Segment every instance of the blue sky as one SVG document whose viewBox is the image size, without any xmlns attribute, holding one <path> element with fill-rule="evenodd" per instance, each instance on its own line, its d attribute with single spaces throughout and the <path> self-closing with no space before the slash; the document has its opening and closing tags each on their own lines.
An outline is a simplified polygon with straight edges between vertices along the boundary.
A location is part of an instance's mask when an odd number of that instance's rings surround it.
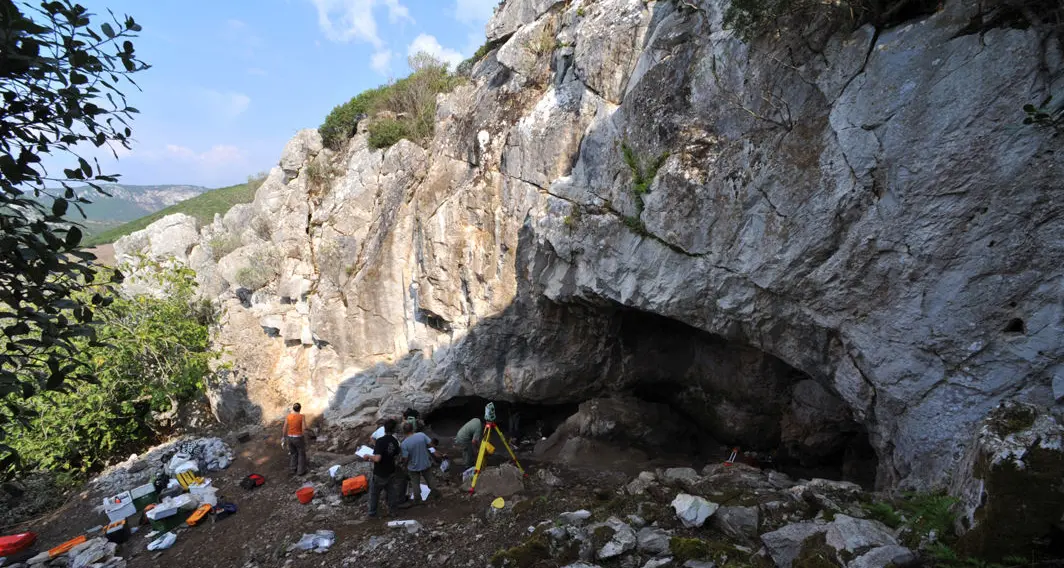
<svg viewBox="0 0 1064 568">
<path fill-rule="evenodd" d="M 484 42 L 484 27 L 498 0 L 80 0 L 90 11 L 106 15 L 106 10 L 133 16 L 144 30 L 134 43 L 139 56 L 154 67 L 134 77 L 144 92 L 128 91 L 130 103 L 141 111 L 133 125 L 135 143 L 131 153 L 122 152 L 117 163 L 109 154 L 100 161 L 106 171 L 120 173 L 122 183 L 139 184 L 183 183 L 216 187 L 244 182 L 248 175 L 274 166 L 286 141 L 300 128 L 316 128 L 332 108 L 365 89 L 408 74 L 407 54 L 424 50 L 455 64 L 473 53 Z"/>
</svg>

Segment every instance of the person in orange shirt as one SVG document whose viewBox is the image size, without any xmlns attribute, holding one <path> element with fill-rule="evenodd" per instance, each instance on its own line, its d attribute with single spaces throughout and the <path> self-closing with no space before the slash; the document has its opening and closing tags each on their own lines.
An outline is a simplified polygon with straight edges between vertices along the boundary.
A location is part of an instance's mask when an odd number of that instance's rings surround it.
<svg viewBox="0 0 1064 568">
<path fill-rule="evenodd" d="M 304 428 L 305 424 L 304 417 L 301 413 L 301 405 L 296 403 L 283 422 L 282 447 L 287 446 L 290 457 L 290 472 L 300 476 L 304 475 L 307 469 L 306 448 L 306 442 L 304 436 Z"/>
</svg>

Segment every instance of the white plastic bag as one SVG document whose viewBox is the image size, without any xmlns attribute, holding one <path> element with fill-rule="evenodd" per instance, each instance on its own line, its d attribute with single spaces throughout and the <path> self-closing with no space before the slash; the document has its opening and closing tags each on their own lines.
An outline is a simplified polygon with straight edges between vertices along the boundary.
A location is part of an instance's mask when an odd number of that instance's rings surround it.
<svg viewBox="0 0 1064 568">
<path fill-rule="evenodd" d="M 167 532 L 157 539 L 148 544 L 147 549 L 152 551 L 169 549 L 176 541 L 176 535 L 171 532 Z"/>
<path fill-rule="evenodd" d="M 442 472 L 447 472 L 450 467 L 450 461 L 446 459 L 444 460 L 443 460 L 439 467 Z"/>
<path fill-rule="evenodd" d="M 313 549 L 319 552 L 325 552 L 335 541 L 335 532 L 327 530 L 319 530 L 312 534 L 303 534 L 301 539 L 288 550 L 309 550 Z"/>
<path fill-rule="evenodd" d="M 339 465 L 333 465 L 328 470 L 331 478 L 335 479 L 339 470 L 341 466 Z"/>
</svg>

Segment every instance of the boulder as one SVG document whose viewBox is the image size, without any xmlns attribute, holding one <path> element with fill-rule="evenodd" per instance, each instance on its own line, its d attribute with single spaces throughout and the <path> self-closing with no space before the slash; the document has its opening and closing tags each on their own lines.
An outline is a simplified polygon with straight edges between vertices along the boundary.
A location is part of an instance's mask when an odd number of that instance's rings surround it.
<svg viewBox="0 0 1064 568">
<path fill-rule="evenodd" d="M 605 522 L 592 525 L 588 527 L 588 532 L 597 546 L 599 540 L 603 540 L 603 533 L 611 533 L 606 542 L 596 551 L 596 559 L 603 560 L 617 557 L 635 548 L 638 542 L 636 533 L 631 527 L 616 517 L 611 517 Z"/>
<path fill-rule="evenodd" d="M 665 558 L 656 558 L 648 560 L 641 568 L 661 568 L 673 565 L 672 564 L 672 557 L 667 557 Z"/>
<path fill-rule="evenodd" d="M 792 563 L 799 555 L 806 540 L 815 535 L 822 534 L 827 530 L 826 524 L 810 522 L 803 522 L 787 525 L 776 530 L 760 535 L 761 540 L 772 559 L 778 568 L 791 568 Z"/>
<path fill-rule="evenodd" d="M 580 510 L 572 512 L 565 512 L 559 515 L 559 521 L 568 524 L 578 526 L 582 524 L 592 516 L 591 512 L 586 510 Z"/>
<path fill-rule="evenodd" d="M 967 555 L 999 562 L 1007 556 L 1027 556 L 1040 552 L 1029 543 L 1041 540 L 1058 530 L 1064 516 L 1064 494 L 1060 490 L 1060 481 L 1064 474 L 1064 427 L 1042 409 L 1027 404 L 1015 403 L 1002 404 L 988 414 L 968 447 L 959 472 L 950 489 L 951 494 L 959 499 L 956 509 L 959 513 L 957 531 L 963 533 L 956 547 Z"/>
<path fill-rule="evenodd" d="M 487 467 L 483 469 L 477 481 L 476 489 L 478 493 L 495 496 L 508 497 L 524 490 L 523 476 L 518 468 L 511 464 L 507 463 L 496 467 Z M 464 488 L 469 489 L 469 481 Z"/>
<path fill-rule="evenodd" d="M 662 478 L 665 483 L 675 486 L 681 487 L 689 491 L 696 487 L 701 480 L 701 478 L 693 468 L 685 467 L 681 468 L 669 468 L 664 471 Z"/>
<path fill-rule="evenodd" d="M 914 552 L 903 546 L 897 545 L 887 545 L 875 548 L 854 559 L 847 564 L 847 568 L 883 568 L 892 567 L 899 568 L 912 565 L 917 560 L 917 556 Z"/>
<path fill-rule="evenodd" d="M 847 553 L 848 557 L 852 557 L 859 551 L 867 550 L 871 548 L 894 545 L 898 543 L 891 530 L 880 522 L 872 520 L 855 518 L 842 514 L 836 514 L 833 521 L 828 527 L 825 533 L 825 543 L 838 551 Z"/>
<path fill-rule="evenodd" d="M 664 529 L 653 527 L 643 527 L 637 534 L 637 544 L 640 551 L 655 555 L 665 554 L 669 551 L 670 536 Z"/>
<path fill-rule="evenodd" d="M 295 136 L 285 145 L 279 161 L 279 165 L 286 175 L 295 176 L 307 161 L 317 155 L 324 148 L 321 137 L 317 129 L 304 129 L 297 132 Z"/>
<path fill-rule="evenodd" d="M 194 246 L 199 243 L 200 238 L 197 219 L 182 213 L 175 213 L 164 217 L 152 223 L 143 229 L 123 237 L 114 243 L 116 264 L 132 262 L 136 254 L 145 254 L 150 260 L 161 261 L 175 260 L 183 264 L 188 262 L 188 256 Z"/>
<path fill-rule="evenodd" d="M 675 511 L 677 516 L 686 528 L 697 527 L 702 526 L 706 519 L 713 515 L 720 506 L 701 497 L 680 493 L 673 501 L 671 505 Z"/>
<path fill-rule="evenodd" d="M 535 475 L 539 480 L 549 487 L 557 488 L 561 487 L 565 484 L 557 475 L 546 469 L 539 469 Z"/>
<path fill-rule="evenodd" d="M 70 568 L 84 568 L 101 561 L 114 555 L 117 545 L 102 538 L 95 538 L 75 547 L 69 552 L 70 564 Z"/>
<path fill-rule="evenodd" d="M 631 495 L 643 495 L 652 486 L 656 484 L 657 480 L 657 476 L 652 472 L 641 472 L 638 477 L 629 483 L 626 487 L 626 491 Z"/>
<path fill-rule="evenodd" d="M 847 561 L 870 550 L 887 547 L 898 547 L 898 543 L 890 530 L 880 522 L 864 519 L 860 519 L 838 514 L 831 523 L 815 522 L 804 522 L 787 525 L 779 529 L 761 535 L 761 541 L 777 566 L 784 568 L 790 568 L 793 562 L 804 553 L 831 554 L 839 565 L 846 565 Z M 881 556 L 875 556 L 865 560 L 870 563 L 876 561 Z M 887 556 L 887 550 L 879 554 Z"/>
<path fill-rule="evenodd" d="M 721 506 L 712 517 L 711 526 L 731 537 L 744 540 L 757 537 L 759 525 L 759 507 L 747 506 Z"/>
</svg>

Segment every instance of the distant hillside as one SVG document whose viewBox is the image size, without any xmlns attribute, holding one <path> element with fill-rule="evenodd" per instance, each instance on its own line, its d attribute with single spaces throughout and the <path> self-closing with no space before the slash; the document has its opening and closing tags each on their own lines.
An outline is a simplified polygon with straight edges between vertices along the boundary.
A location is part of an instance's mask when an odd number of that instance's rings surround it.
<svg viewBox="0 0 1064 568">
<path fill-rule="evenodd" d="M 261 184 L 261 180 L 208 191 L 155 212 L 101 232 L 91 234 L 85 241 L 85 246 L 94 246 L 107 243 L 112 243 L 123 236 L 144 228 L 158 219 L 174 213 L 184 213 L 194 217 L 201 223 L 210 223 L 216 213 L 226 213 L 233 205 L 252 202 L 256 190 Z"/>
<path fill-rule="evenodd" d="M 200 195 L 209 190 L 203 187 L 188 185 L 141 185 L 104 184 L 100 186 L 111 196 L 103 196 L 86 186 L 75 188 L 76 192 L 89 198 L 93 202 L 82 206 L 87 218 L 81 219 L 79 214 L 71 207 L 71 213 L 85 228 L 88 234 L 96 234 L 121 225 L 180 202 Z"/>
</svg>

